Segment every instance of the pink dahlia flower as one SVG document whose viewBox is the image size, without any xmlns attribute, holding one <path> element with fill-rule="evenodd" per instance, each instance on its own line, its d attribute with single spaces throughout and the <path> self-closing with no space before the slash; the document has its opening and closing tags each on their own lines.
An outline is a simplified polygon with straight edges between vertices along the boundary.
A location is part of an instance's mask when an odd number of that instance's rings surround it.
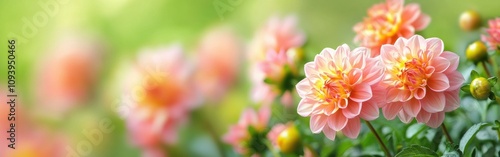
<svg viewBox="0 0 500 157">
<path fill-rule="evenodd" d="M 142 147 L 146 150 L 152 150 L 162 144 L 171 144 L 176 142 L 177 133 L 177 129 L 188 117 L 189 112 L 199 100 L 196 90 L 190 83 L 190 79 L 191 73 L 190 66 L 183 57 L 181 48 L 177 46 L 156 50 L 148 50 L 140 54 L 138 61 L 127 73 L 125 77 L 124 85 L 126 93 L 125 98 L 127 98 L 122 105 L 128 105 L 125 107 L 130 108 L 130 112 L 124 112 L 122 116 L 126 119 L 127 128 L 133 143 L 138 146 Z M 158 153 L 148 152 L 152 154 Z"/>
<path fill-rule="evenodd" d="M 315 57 L 314 61 L 305 64 L 305 70 L 306 78 L 299 82 L 296 86 L 299 95 L 302 99 L 299 104 L 297 110 L 298 114 L 305 117 L 310 115 L 310 128 L 313 133 L 318 133 L 323 131 L 327 138 L 334 140 L 337 131 L 342 131 L 347 137 L 354 138 L 358 136 L 360 129 L 360 118 L 367 120 L 372 120 L 377 118 L 379 114 L 378 105 L 383 97 L 376 96 L 374 91 L 381 80 L 384 72 L 384 69 L 379 59 L 370 57 L 370 50 L 363 47 L 357 48 L 351 51 L 349 47 L 344 44 L 335 50 L 330 48 L 325 48 L 320 54 Z"/>
<path fill-rule="evenodd" d="M 488 45 L 490 50 L 498 50 L 500 46 L 500 18 L 498 18 L 488 21 L 489 27 L 486 31 L 488 34 L 489 35 L 482 35 L 481 37 L 484 42 L 488 43 Z"/>
<path fill-rule="evenodd" d="M 271 115 L 271 112 L 269 108 L 264 106 L 257 112 L 252 109 L 248 109 L 244 110 L 237 124 L 230 127 L 228 133 L 224 134 L 223 141 L 233 146 L 233 147 L 237 153 L 248 155 L 255 152 L 251 152 L 249 142 L 253 138 L 257 137 L 252 137 L 249 131 L 250 128 L 254 129 L 257 132 L 264 133 L 262 132 L 266 131 L 267 125 Z"/>
<path fill-rule="evenodd" d="M 449 51 L 443 51 L 444 46 L 442 40 L 437 38 L 424 39 L 422 36 L 416 35 L 409 39 L 399 38 L 394 45 L 383 45 L 381 49 L 381 55 L 386 72 L 383 82 L 387 89 L 387 103 L 383 108 L 384 116 L 388 119 L 394 119 L 397 114 L 403 122 L 409 123 L 415 116 L 418 122 L 426 124 L 434 128 L 438 127 L 444 120 L 444 112 L 449 112 L 459 107 L 458 91 L 464 80 L 463 76 L 456 70 L 459 63 L 459 56 Z"/>
<path fill-rule="evenodd" d="M 38 87 L 36 91 L 38 100 L 43 107 L 57 113 L 61 113 L 84 103 L 88 98 L 92 92 L 93 86 L 95 86 L 99 76 L 99 72 L 101 61 L 102 49 L 97 43 L 97 42 L 79 37 L 73 37 L 71 38 L 66 38 L 59 42 L 57 44 L 53 50 L 43 59 L 37 72 L 38 78 L 36 83 Z"/>
<path fill-rule="evenodd" d="M 221 98 L 236 79 L 239 68 L 239 63 L 242 53 L 241 54 L 242 48 L 238 38 L 236 36 L 228 27 L 218 27 L 208 32 L 202 39 L 198 49 L 197 58 L 197 63 L 195 75 L 195 82 L 200 89 L 205 98 L 211 100 L 217 100 Z"/>
<path fill-rule="evenodd" d="M 285 124 L 280 124 L 282 123 L 278 124 L 277 124 L 273 126 L 269 132 L 268 131 L 267 137 L 271 142 L 273 145 L 273 146 L 277 147 L 278 144 L 277 139 L 278 141 L 278 137 L 287 127 L 287 125 Z"/>
<path fill-rule="evenodd" d="M 282 101 L 285 105 L 291 105 L 292 102 L 288 87 L 293 87 L 293 85 L 289 85 L 290 77 L 293 77 L 298 74 L 296 63 L 302 58 L 302 51 L 300 48 L 304 43 L 305 39 L 304 34 L 297 29 L 297 21 L 294 16 L 290 16 L 281 20 L 275 17 L 271 18 L 267 25 L 257 34 L 253 42 L 249 53 L 251 65 L 251 77 L 253 85 L 252 94 L 252 99 L 256 102 L 265 104 L 269 104 L 277 97 L 283 94 Z"/>
<path fill-rule="evenodd" d="M 360 42 L 360 45 L 371 49 L 372 56 L 378 56 L 380 53 L 380 47 L 384 44 L 392 44 L 400 37 L 404 37 L 408 38 L 415 34 L 415 32 L 424 29 L 430 22 L 430 18 L 428 15 L 421 13 L 420 6 L 414 3 L 404 6 L 404 0 L 386 0 L 386 2 L 372 6 L 368 11 L 368 16 L 361 22 L 354 26 L 354 30 L 357 34 L 354 41 Z"/>
</svg>

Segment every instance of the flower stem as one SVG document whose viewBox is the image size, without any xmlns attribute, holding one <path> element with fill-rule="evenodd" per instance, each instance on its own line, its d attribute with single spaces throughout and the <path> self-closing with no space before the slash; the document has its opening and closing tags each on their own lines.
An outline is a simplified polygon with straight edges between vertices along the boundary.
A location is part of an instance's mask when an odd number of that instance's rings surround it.
<svg viewBox="0 0 500 157">
<path fill-rule="evenodd" d="M 485 71 L 488 76 L 488 77 L 492 77 L 492 76 L 489 71 L 486 64 L 486 61 L 482 61 L 482 63 L 481 63 Z"/>
<path fill-rule="evenodd" d="M 441 127 L 443 132 L 445 135 L 447 140 L 451 143 L 453 143 L 453 141 L 447 130 L 447 129 L 444 123 L 442 123 Z"/>
<path fill-rule="evenodd" d="M 369 121 L 365 121 L 367 125 L 372 132 L 376 137 L 376 138 L 384 152 L 386 157 L 392 157 L 389 151 L 386 146 L 383 142 L 382 140 L 374 128 Z"/>
</svg>

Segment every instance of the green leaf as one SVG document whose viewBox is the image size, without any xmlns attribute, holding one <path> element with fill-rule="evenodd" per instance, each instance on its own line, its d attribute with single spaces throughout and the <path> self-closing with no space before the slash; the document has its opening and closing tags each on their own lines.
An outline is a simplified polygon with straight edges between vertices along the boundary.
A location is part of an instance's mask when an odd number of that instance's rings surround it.
<svg viewBox="0 0 500 157">
<path fill-rule="evenodd" d="M 463 85 L 461 88 L 461 90 L 467 93 L 470 93 L 470 84 L 465 84 L 467 85 Z"/>
<path fill-rule="evenodd" d="M 445 151 L 442 156 L 449 157 L 462 157 L 463 155 L 462 153 L 459 148 L 458 150 L 458 145 L 448 142 L 446 142 L 446 147 Z"/>
<path fill-rule="evenodd" d="M 473 70 L 472 69 L 470 76 L 471 74 L 471 80 L 475 80 L 473 79 L 480 77 L 479 73 L 477 71 Z"/>
<path fill-rule="evenodd" d="M 427 128 L 426 125 L 425 125 L 421 123 L 416 123 L 414 124 L 409 127 L 408 128 L 406 132 L 406 138 L 411 138 L 417 135 L 423 131 L 424 131 L 425 128 Z"/>
<path fill-rule="evenodd" d="M 492 77 L 491 77 L 487 79 L 492 87 L 493 86 L 497 83 L 497 78 L 498 77 L 494 76 Z"/>
<path fill-rule="evenodd" d="M 426 147 L 418 145 L 411 145 L 411 146 L 404 149 L 399 153 L 394 156 L 396 157 L 438 157 L 438 154 L 430 149 Z"/>
<path fill-rule="evenodd" d="M 494 93 L 490 91 L 490 93 L 488 97 L 490 98 L 488 99 L 495 101 L 496 99 L 495 93 Z"/>
<path fill-rule="evenodd" d="M 488 126 L 491 124 L 487 123 L 478 123 L 469 128 L 466 133 L 465 133 L 460 141 L 459 147 L 462 152 L 466 155 L 470 154 L 470 153 L 467 149 L 472 138 L 476 135 L 479 130 L 486 126 Z"/>
</svg>

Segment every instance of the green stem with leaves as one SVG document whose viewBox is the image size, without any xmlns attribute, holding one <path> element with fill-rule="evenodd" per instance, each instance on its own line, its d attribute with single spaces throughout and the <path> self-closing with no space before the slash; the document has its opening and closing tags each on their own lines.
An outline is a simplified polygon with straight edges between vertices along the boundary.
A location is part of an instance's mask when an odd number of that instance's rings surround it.
<svg viewBox="0 0 500 157">
<path fill-rule="evenodd" d="M 492 76 L 488 69 L 486 64 L 487 62 L 486 61 L 482 61 L 482 63 L 481 63 L 484 69 L 484 70 L 488 76 L 488 77 L 492 77 Z"/>
<path fill-rule="evenodd" d="M 367 125 L 372 132 L 375 136 L 381 147 L 384 152 L 386 157 L 392 157 L 392 156 L 387 148 L 387 147 L 382 140 L 372 125 L 369 121 L 365 121 Z"/>
<path fill-rule="evenodd" d="M 453 141 L 450 135 L 449 134 L 447 129 L 444 123 L 444 121 L 441 126 L 443 132 L 447 140 L 451 143 L 453 143 Z"/>
</svg>

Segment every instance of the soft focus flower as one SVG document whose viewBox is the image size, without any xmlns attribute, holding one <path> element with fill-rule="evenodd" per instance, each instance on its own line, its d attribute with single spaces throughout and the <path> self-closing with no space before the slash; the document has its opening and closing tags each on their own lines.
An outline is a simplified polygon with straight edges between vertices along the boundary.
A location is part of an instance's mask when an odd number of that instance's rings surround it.
<svg viewBox="0 0 500 157">
<path fill-rule="evenodd" d="M 386 72 L 383 83 L 387 88 L 387 103 L 383 108 L 384 116 L 388 119 L 394 119 L 397 114 L 402 122 L 409 123 L 415 116 L 418 122 L 426 124 L 434 128 L 438 127 L 444 121 L 444 112 L 449 112 L 458 108 L 460 99 L 458 95 L 459 89 L 464 81 L 463 76 L 456 70 L 459 62 L 459 56 L 451 52 L 443 51 L 444 46 L 442 40 L 437 38 L 424 39 L 422 36 L 416 35 L 409 39 L 399 38 L 394 45 L 384 45 L 381 49 L 381 55 Z"/>
<path fill-rule="evenodd" d="M 258 139 L 261 135 L 265 136 L 267 125 L 271 115 L 271 112 L 269 108 L 264 106 L 257 112 L 252 109 L 248 109 L 244 110 L 237 124 L 230 127 L 229 131 L 223 136 L 223 141 L 233 146 L 236 152 L 246 155 L 251 155 L 255 153 L 259 153 L 263 150 L 254 150 L 257 148 L 265 148 L 266 146 L 262 143 L 262 139 Z"/>
<path fill-rule="evenodd" d="M 386 2 L 374 5 L 368 11 L 368 16 L 361 22 L 354 26 L 354 30 L 357 34 L 354 41 L 360 42 L 360 45 L 371 49 L 372 56 L 378 56 L 380 53 L 380 47 L 384 44 L 392 44 L 400 37 L 404 37 L 408 38 L 415 34 L 415 31 L 423 30 L 430 22 L 430 18 L 428 15 L 421 13 L 420 6 L 414 3 L 404 6 L 404 0 L 386 0 Z"/>
<path fill-rule="evenodd" d="M 484 42 L 488 43 L 489 49 L 492 50 L 498 50 L 500 46 L 500 18 L 495 18 L 497 19 L 490 20 L 488 21 L 489 27 L 486 31 L 487 33 L 487 35 L 482 35 L 481 37 Z"/>
<path fill-rule="evenodd" d="M 127 105 L 130 111 L 122 115 L 126 120 L 127 128 L 131 137 L 132 142 L 136 145 L 142 147 L 146 150 L 154 150 L 146 154 L 156 154 L 154 148 L 163 143 L 171 144 L 176 142 L 177 134 L 177 129 L 188 117 L 188 113 L 198 101 L 196 89 L 190 82 L 191 71 L 190 66 L 183 57 L 182 49 L 178 46 L 173 46 L 167 48 L 145 51 L 140 54 L 137 62 L 127 73 L 123 83 L 126 94 L 124 98 L 128 98 L 123 105 Z"/>
<path fill-rule="evenodd" d="M 474 30 L 480 26 L 481 22 L 481 18 L 477 12 L 473 10 L 467 10 L 460 15 L 459 20 L 459 25 L 461 29 L 466 31 L 470 31 Z"/>
<path fill-rule="evenodd" d="M 257 34 L 253 42 L 249 53 L 251 66 L 250 74 L 253 85 L 252 94 L 252 99 L 258 103 L 269 104 L 277 97 L 282 95 L 282 101 L 286 106 L 291 105 L 292 102 L 289 90 L 293 89 L 292 81 L 298 76 L 297 63 L 302 59 L 302 51 L 300 47 L 304 44 L 305 38 L 302 32 L 297 30 L 297 21 L 294 16 L 290 16 L 281 20 L 275 17 L 271 18 L 267 25 Z"/>
<path fill-rule="evenodd" d="M 314 134 L 323 131 L 327 138 L 334 140 L 337 131 L 342 131 L 347 137 L 354 138 L 358 136 L 360 129 L 360 118 L 367 120 L 372 120 L 377 118 L 379 114 L 378 106 L 383 96 L 374 95 L 383 92 L 374 92 L 382 78 L 384 70 L 378 57 L 374 58 L 370 58 L 370 50 L 363 47 L 357 48 L 351 51 L 349 47 L 344 44 L 335 50 L 330 48 L 325 48 L 320 54 L 315 57 L 314 61 L 305 64 L 305 70 L 306 78 L 299 82 L 296 86 L 299 95 L 302 99 L 299 104 L 297 110 L 298 114 L 302 116 L 310 116 L 310 128 Z"/>
<path fill-rule="evenodd" d="M 195 75 L 195 82 L 200 89 L 206 99 L 213 100 L 217 100 L 221 98 L 236 79 L 239 68 L 240 57 L 241 53 L 241 46 L 239 40 L 233 32 L 228 27 L 218 27 L 208 32 L 202 39 L 198 49 L 197 58 L 197 65 Z"/>
<path fill-rule="evenodd" d="M 102 59 L 102 49 L 97 42 L 92 41 L 92 40 L 79 37 L 70 37 L 58 42 L 54 49 L 47 55 L 41 63 L 37 72 L 38 78 L 36 83 L 37 87 L 36 91 L 39 104 L 43 106 L 44 109 L 47 109 L 56 113 L 60 113 L 82 104 L 90 98 L 93 88 L 96 84 L 98 79 L 100 66 Z"/>
</svg>

